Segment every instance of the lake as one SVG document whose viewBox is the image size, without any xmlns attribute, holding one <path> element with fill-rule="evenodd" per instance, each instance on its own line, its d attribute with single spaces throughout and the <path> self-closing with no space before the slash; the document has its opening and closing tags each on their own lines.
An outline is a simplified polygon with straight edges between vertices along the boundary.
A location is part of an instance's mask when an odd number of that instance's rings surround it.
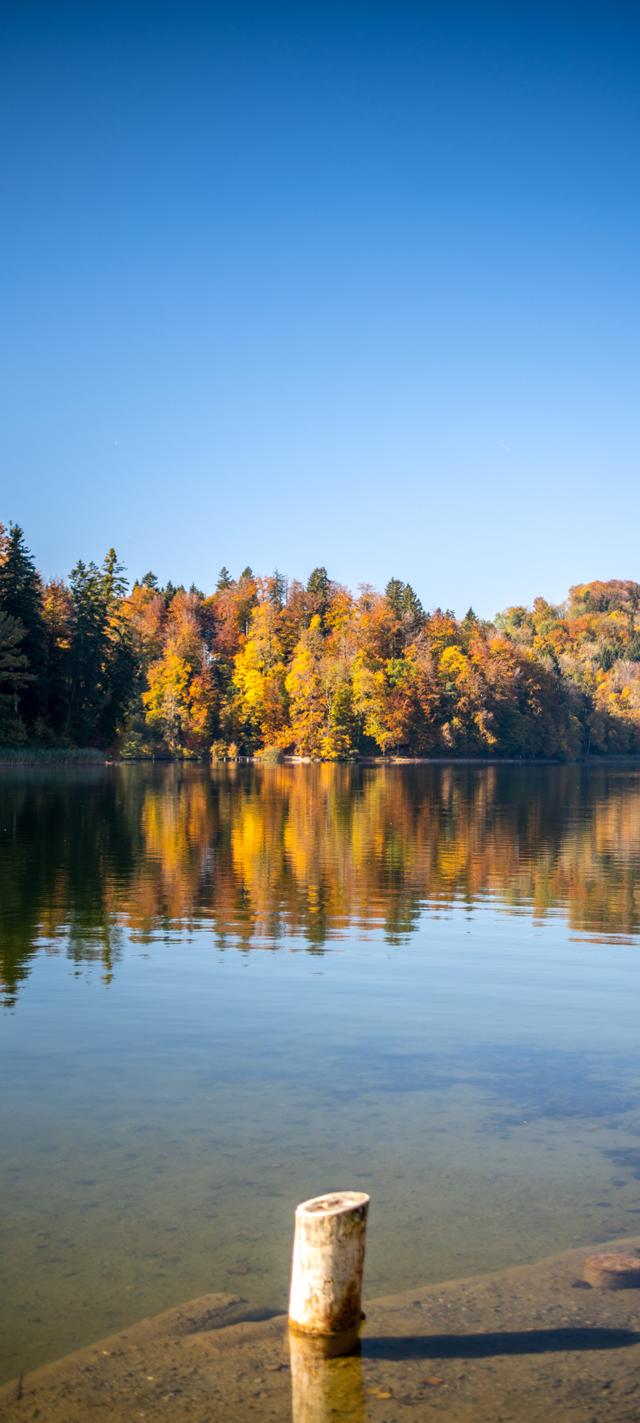
<svg viewBox="0 0 640 1423">
<path fill-rule="evenodd" d="M 366 1189 L 372 1197 L 366 1291 L 370 1298 L 419 1284 L 535 1259 L 554 1250 L 637 1231 L 640 1218 L 640 767 L 613 763 L 593 766 L 440 765 L 231 767 L 129 766 L 66 771 L 0 769 L 0 1044 L 2 1075 L 0 1377 L 7 1378 L 193 1295 L 228 1289 L 274 1309 L 286 1304 L 293 1209 L 298 1201 L 332 1188 Z"/>
</svg>

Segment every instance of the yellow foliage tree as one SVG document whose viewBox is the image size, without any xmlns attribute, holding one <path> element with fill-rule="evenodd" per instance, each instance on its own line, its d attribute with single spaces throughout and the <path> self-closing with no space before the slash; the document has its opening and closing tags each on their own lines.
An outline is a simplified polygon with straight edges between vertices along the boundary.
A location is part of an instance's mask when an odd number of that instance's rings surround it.
<svg viewBox="0 0 640 1423">
<path fill-rule="evenodd" d="M 214 696 L 210 675 L 201 669 L 195 670 L 188 660 L 180 654 L 176 648 L 169 646 L 161 658 L 149 667 L 147 689 L 142 696 L 147 722 L 161 730 L 168 747 L 175 754 L 194 753 L 204 750 L 210 739 L 210 723 Z"/>
<path fill-rule="evenodd" d="M 320 616 L 315 614 L 295 648 L 286 682 L 289 704 L 290 734 L 298 754 L 328 761 L 346 757 L 353 747 L 355 726 L 348 658 L 335 654 L 333 639 L 322 636 Z M 339 637 L 341 630 L 338 626 L 333 637 Z"/>
<path fill-rule="evenodd" d="M 235 658 L 234 681 L 238 702 L 238 713 L 245 737 L 250 746 L 257 744 L 277 744 L 287 721 L 287 704 L 285 688 L 286 669 L 282 647 L 280 610 L 267 598 L 253 609 L 248 635 Z"/>
</svg>

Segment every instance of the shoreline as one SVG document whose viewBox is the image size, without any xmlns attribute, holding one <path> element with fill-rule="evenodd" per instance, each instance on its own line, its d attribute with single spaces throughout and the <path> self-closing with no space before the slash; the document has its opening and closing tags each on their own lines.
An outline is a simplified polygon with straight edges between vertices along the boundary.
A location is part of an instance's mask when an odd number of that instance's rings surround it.
<svg viewBox="0 0 640 1423">
<path fill-rule="evenodd" d="M 557 756 L 482 756 L 478 754 L 449 754 L 445 756 L 412 756 L 396 752 L 385 756 L 349 756 L 339 760 L 320 760 L 320 758 L 283 753 L 277 760 L 267 760 L 259 751 L 251 756 L 216 758 L 205 756 L 120 756 L 112 751 L 102 751 L 95 747 L 22 747 L 0 746 L 0 767 L 45 766 L 197 766 L 201 767 L 242 766 L 266 767 L 266 771 L 278 766 L 580 766 L 640 766 L 640 753 L 606 753 L 568 758 Z"/>
<path fill-rule="evenodd" d="M 640 766 L 640 754 L 601 754 L 573 758 L 461 755 L 421 756 L 400 755 L 348 757 L 343 760 L 322 760 L 286 754 L 279 761 L 267 762 L 258 754 L 218 760 L 202 757 L 122 757 L 90 748 L 73 748 L 56 750 L 48 748 L 0 748 L 0 769 L 71 767 L 179 766 L 184 767 L 213 768 L 251 765 L 268 770 L 284 766 L 346 766 L 356 769 L 361 767 L 416 766 L 453 766 L 457 765 L 538 767 L 545 766 L 568 767 L 572 766 L 595 767 L 614 765 Z"/>
<path fill-rule="evenodd" d="M 243 1423 L 247 1419 L 286 1423 L 291 1419 L 291 1387 L 294 1382 L 294 1418 L 320 1423 L 339 1416 L 342 1423 L 412 1423 L 438 1411 L 448 1423 L 492 1423 L 498 1417 L 523 1423 L 547 1423 L 549 1414 L 576 1423 L 636 1423 L 640 1351 L 640 1290 L 603 1291 L 583 1283 L 582 1262 L 594 1249 L 622 1249 L 640 1254 L 640 1235 L 563 1251 L 535 1263 L 443 1282 L 366 1302 L 359 1353 L 345 1358 L 305 1360 L 290 1352 L 285 1316 L 254 1309 L 240 1298 L 213 1293 L 153 1316 L 0 1387 L 0 1410 L 7 1423 L 39 1418 L 51 1423 L 107 1423 L 114 1418 L 147 1417 L 162 1423 Z"/>
</svg>

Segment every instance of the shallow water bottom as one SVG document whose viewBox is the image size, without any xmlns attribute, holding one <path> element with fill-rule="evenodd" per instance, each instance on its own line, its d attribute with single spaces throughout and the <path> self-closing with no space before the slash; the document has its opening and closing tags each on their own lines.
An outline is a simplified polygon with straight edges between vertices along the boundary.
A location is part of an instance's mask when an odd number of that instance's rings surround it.
<svg viewBox="0 0 640 1423">
<path fill-rule="evenodd" d="M 209 1290 L 239 1291 L 271 1309 L 285 1307 L 294 1204 L 331 1185 L 365 1185 L 373 1200 L 367 1287 L 373 1296 L 406 1288 L 418 1277 L 428 1281 L 532 1261 L 551 1250 L 630 1233 L 640 1218 L 636 1063 L 554 1049 L 468 1043 L 451 1053 L 438 1042 L 414 1044 L 405 1015 L 402 1050 L 361 1055 L 353 1075 L 346 1073 L 344 1052 L 334 1075 L 331 1056 L 317 1069 L 314 1083 L 284 1081 L 276 1058 L 262 1080 L 233 1084 L 224 1072 L 220 1088 L 200 1080 L 190 1096 L 166 1064 L 159 1083 L 152 1082 L 155 1059 L 125 1087 L 114 1069 L 106 1074 L 103 1097 L 79 1075 L 73 1086 L 77 1110 L 48 1122 L 19 1089 L 11 1132 L 13 1152 L 5 1167 L 4 1222 L 0 1227 L 6 1295 L 0 1309 L 4 1379 L 178 1301 Z"/>
<path fill-rule="evenodd" d="M 371 1298 L 433 1281 L 529 1263 L 555 1250 L 632 1233 L 640 1224 L 640 1067 L 636 1019 L 640 978 L 640 774 L 637 769 L 390 768 L 390 772 L 274 767 L 274 775 L 123 770 L 92 778 L 0 778 L 0 970 L 6 1004 L 0 1033 L 0 1065 L 6 1087 L 0 1112 L 0 1382 L 204 1292 L 240 1291 L 269 1310 L 286 1305 L 293 1213 L 297 1202 L 332 1188 L 364 1188 L 373 1198 L 366 1285 Z"/>
<path fill-rule="evenodd" d="M 514 1080 L 512 1101 L 503 1097 L 507 1066 L 495 1052 L 486 1077 L 499 1070 L 500 1095 L 458 1081 L 430 1090 L 378 1090 L 356 1104 L 335 1094 L 312 1112 L 314 1141 L 304 1123 L 306 1100 L 283 1087 L 278 1124 L 269 1124 L 270 1097 L 256 1085 L 240 1106 L 234 1093 L 237 1122 L 217 1103 L 217 1127 L 224 1144 L 212 1152 L 209 1134 L 189 1128 L 186 1102 L 180 1131 L 190 1137 L 189 1170 L 184 1170 L 183 1136 L 167 1128 L 149 1173 L 150 1150 L 140 1149 L 141 1120 L 121 1135 L 122 1174 L 114 1173 L 114 1137 L 101 1144 L 102 1116 L 86 1131 L 82 1162 L 73 1130 L 51 1143 L 52 1168 L 45 1219 L 36 1187 L 19 1175 L 6 1224 L 0 1229 L 9 1294 L 2 1351 L 5 1378 L 28 1370 L 73 1348 L 202 1290 L 241 1291 L 264 1307 L 282 1309 L 286 1302 L 293 1209 L 297 1202 L 332 1180 L 341 1186 L 365 1181 L 373 1197 L 367 1285 L 372 1296 L 408 1287 L 417 1275 L 429 1281 L 528 1262 L 552 1249 L 628 1233 L 640 1218 L 640 1184 L 632 1158 L 638 1113 L 624 1111 L 604 1122 L 593 1115 L 551 1121 Z M 301 1121 L 296 1157 L 282 1152 L 286 1125 L 292 1133 Z M 250 1161 L 243 1140 L 249 1121 L 253 1145 Z M 539 1057 L 528 1067 L 532 1074 L 545 1075 Z M 385 1146 L 378 1158 L 370 1146 L 373 1135 Z M 38 1138 L 44 1151 L 49 1137 L 43 1126 Z M 593 1084 L 584 1086 L 594 1108 Z"/>
<path fill-rule="evenodd" d="M 453 1423 L 544 1423 L 550 1415 L 577 1423 L 637 1423 L 640 1358 L 640 1290 L 606 1292 L 583 1285 L 584 1248 L 552 1256 L 538 1263 L 414 1290 L 369 1304 L 358 1351 L 346 1358 L 321 1359 L 289 1337 L 282 1316 L 263 1320 L 244 1303 L 227 1296 L 206 1296 L 136 1326 L 0 1389 L 0 1408 L 6 1423 L 24 1423 L 25 1418 L 46 1418 L 48 1423 L 107 1423 L 130 1418 L 187 1423 L 236 1423 L 249 1419 L 268 1423 L 394 1423 L 438 1415 Z M 640 1255 L 640 1236 L 615 1243 Z"/>
</svg>

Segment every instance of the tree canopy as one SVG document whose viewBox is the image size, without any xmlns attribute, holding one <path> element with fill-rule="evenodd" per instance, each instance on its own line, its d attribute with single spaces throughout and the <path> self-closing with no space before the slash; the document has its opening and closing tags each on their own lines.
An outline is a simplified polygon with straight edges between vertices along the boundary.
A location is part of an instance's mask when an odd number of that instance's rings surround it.
<svg viewBox="0 0 640 1423">
<path fill-rule="evenodd" d="M 221 756 L 292 753 L 318 760 L 335 760 L 363 754 L 437 754 L 574 758 L 582 754 L 640 752 L 640 585 L 626 579 L 572 586 L 565 604 L 554 605 L 539 596 L 530 607 L 512 605 L 488 623 L 470 608 L 460 620 L 450 609 L 425 611 L 411 584 L 394 575 L 381 594 L 367 584 L 355 595 L 318 566 L 304 583 L 278 572 L 261 578 L 248 566 L 236 577 L 223 565 L 212 592 L 166 583 L 149 572 L 131 586 L 113 548 L 99 565 L 78 560 L 67 581 L 41 578 L 19 526 L 0 527 L 0 740 L 4 743 L 103 747 L 125 755 Z"/>
</svg>

